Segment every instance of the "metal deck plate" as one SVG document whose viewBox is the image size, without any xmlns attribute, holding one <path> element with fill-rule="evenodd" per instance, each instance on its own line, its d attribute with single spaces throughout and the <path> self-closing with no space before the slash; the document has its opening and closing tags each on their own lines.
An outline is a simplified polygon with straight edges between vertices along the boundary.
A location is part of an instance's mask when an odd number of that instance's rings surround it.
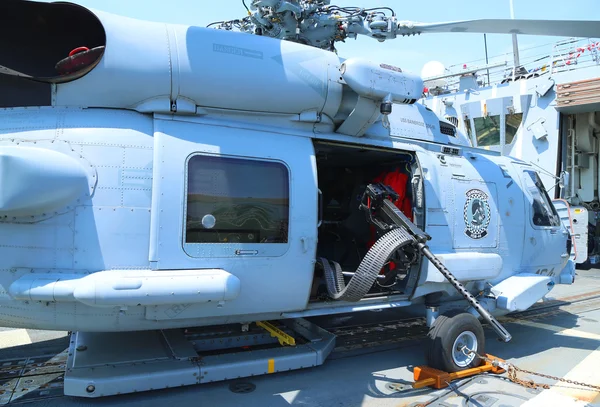
<svg viewBox="0 0 600 407">
<path fill-rule="evenodd" d="M 72 337 L 64 382 L 64 395 L 83 397 L 97 397 L 179 387 L 298 369 L 320 365 L 334 348 L 335 336 L 302 319 L 292 324 L 305 338 L 305 343 L 292 347 L 275 346 L 268 349 L 245 351 L 240 347 L 247 343 L 245 334 L 236 333 L 237 340 L 221 335 L 215 345 L 215 349 L 222 349 L 224 343 L 235 343 L 235 351 L 208 355 L 197 352 L 196 347 L 205 350 L 208 343 L 203 338 L 199 347 L 194 344 L 200 334 L 191 334 L 191 340 L 180 330 L 113 333 L 74 333 Z"/>
<path fill-rule="evenodd" d="M 44 399 L 50 397 L 59 397 L 63 395 L 63 385 L 64 375 L 68 354 L 67 349 L 64 352 L 57 354 L 19 359 L 3 360 L 0 364 L 0 405 L 5 405 L 10 403 L 30 401 L 37 399 Z"/>
</svg>

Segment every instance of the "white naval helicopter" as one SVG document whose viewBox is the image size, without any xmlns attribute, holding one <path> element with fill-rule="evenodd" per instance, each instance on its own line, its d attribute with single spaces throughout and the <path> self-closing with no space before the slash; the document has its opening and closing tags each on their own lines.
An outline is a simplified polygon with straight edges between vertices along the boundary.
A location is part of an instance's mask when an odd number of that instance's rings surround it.
<svg viewBox="0 0 600 407">
<path fill-rule="evenodd" d="M 600 22 L 481 20 L 432 24 L 401 22 L 386 8 L 346 8 L 329 5 L 329 1 L 252 0 L 246 19 L 219 23 L 218 29 L 141 21 L 67 3 L 6 0 L 0 3 L 1 28 L 5 41 L 0 44 L 0 327 L 73 331 L 65 381 L 65 395 L 97 397 L 277 372 L 322 364 L 335 345 L 335 337 L 306 319 L 315 316 L 405 307 L 419 310 L 429 324 L 428 364 L 449 372 L 478 365 L 486 347 L 480 317 L 507 343 L 512 336 L 494 317 L 529 308 L 558 285 L 574 282 L 570 231 L 553 206 L 535 168 L 521 160 L 477 148 L 456 127 L 416 101 L 423 95 L 423 80 L 395 66 L 358 57 L 343 59 L 332 52 L 335 42 L 359 34 L 383 40 L 431 32 L 482 32 L 586 36 L 599 30 Z M 236 327 L 225 343 L 254 345 L 246 333 L 265 328 L 283 347 L 206 356 L 188 332 L 202 326 L 209 332 L 223 326 Z"/>
</svg>

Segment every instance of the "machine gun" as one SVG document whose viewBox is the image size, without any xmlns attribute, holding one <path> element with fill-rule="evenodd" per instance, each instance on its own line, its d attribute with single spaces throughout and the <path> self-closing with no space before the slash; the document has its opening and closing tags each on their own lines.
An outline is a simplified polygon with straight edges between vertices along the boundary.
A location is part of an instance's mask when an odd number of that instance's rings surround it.
<svg viewBox="0 0 600 407">
<path fill-rule="evenodd" d="M 426 243 L 432 238 L 408 219 L 393 203 L 398 200 L 399 196 L 390 186 L 379 183 L 377 184 L 368 184 L 361 200 L 360 209 L 366 212 L 368 221 L 375 226 L 384 237 L 398 230 L 409 236 L 410 242 L 405 244 L 412 245 L 429 260 L 469 303 L 479 314 L 496 332 L 504 342 L 510 341 L 512 337 L 508 331 L 486 310 L 482 307 L 474 296 L 466 290 L 464 286 L 460 283 L 436 256 L 432 253 Z"/>
</svg>

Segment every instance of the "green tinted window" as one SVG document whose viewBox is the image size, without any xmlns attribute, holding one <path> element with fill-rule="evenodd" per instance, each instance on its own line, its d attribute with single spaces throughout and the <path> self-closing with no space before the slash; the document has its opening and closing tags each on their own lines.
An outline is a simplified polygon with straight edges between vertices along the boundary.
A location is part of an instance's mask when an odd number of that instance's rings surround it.
<svg viewBox="0 0 600 407">
<path fill-rule="evenodd" d="M 506 134 L 505 136 L 506 140 L 506 144 L 511 144 L 514 139 L 518 129 L 521 124 L 523 115 L 522 113 L 514 113 L 516 114 L 506 115 Z"/>
<path fill-rule="evenodd" d="M 500 116 L 498 115 L 496 116 L 490 116 L 484 117 L 474 118 L 475 131 L 477 140 L 477 146 L 491 146 L 500 144 Z"/>
</svg>

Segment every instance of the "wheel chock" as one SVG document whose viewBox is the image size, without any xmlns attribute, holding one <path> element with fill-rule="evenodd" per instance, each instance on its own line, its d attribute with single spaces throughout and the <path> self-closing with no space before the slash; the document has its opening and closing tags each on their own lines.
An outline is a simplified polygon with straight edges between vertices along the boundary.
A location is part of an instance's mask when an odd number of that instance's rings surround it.
<svg viewBox="0 0 600 407">
<path fill-rule="evenodd" d="M 493 364 L 488 361 L 482 361 L 482 364 L 478 367 L 467 369 L 461 371 L 450 373 L 439 370 L 426 366 L 419 366 L 414 368 L 414 378 L 415 382 L 412 386 L 413 389 L 417 389 L 427 387 L 432 387 L 436 389 L 441 389 L 449 386 L 450 382 L 457 379 L 461 379 L 480 374 L 486 372 L 490 372 L 496 374 L 501 374 L 506 371 L 499 364 L 500 363 L 504 364 L 506 361 L 488 354 L 484 355 L 490 360 L 499 362 Z"/>
</svg>

